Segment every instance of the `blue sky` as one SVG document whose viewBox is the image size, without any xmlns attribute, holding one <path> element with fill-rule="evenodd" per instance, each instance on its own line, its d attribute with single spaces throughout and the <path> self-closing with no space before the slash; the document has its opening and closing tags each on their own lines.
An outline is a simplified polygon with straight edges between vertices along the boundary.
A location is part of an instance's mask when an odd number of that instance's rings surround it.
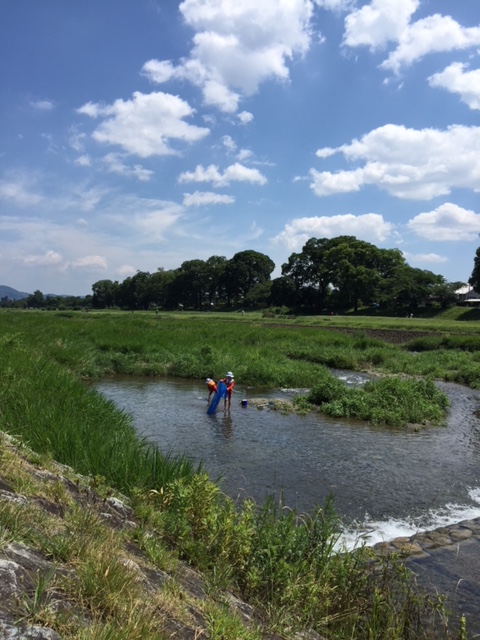
<svg viewBox="0 0 480 640">
<path fill-rule="evenodd" d="M 349 234 L 384 248 L 401 248 L 409 265 L 443 274 L 448 281 L 468 281 L 480 238 L 480 3 L 476 0 L 188 0 L 16 0 L 0 4 L 0 283 L 23 291 L 83 295 L 100 279 L 122 280 L 140 270 L 175 269 L 185 260 L 224 256 L 251 249 L 267 254 L 277 264 L 273 277 L 280 275 L 281 265 L 311 237 L 321 238 Z"/>
</svg>

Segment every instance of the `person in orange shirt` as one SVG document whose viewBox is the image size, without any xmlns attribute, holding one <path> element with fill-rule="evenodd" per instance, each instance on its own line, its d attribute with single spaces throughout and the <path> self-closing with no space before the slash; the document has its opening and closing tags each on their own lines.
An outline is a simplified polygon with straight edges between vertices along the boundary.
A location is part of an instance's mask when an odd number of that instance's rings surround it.
<svg viewBox="0 0 480 640">
<path fill-rule="evenodd" d="M 209 393 L 208 399 L 207 402 L 209 406 L 211 400 L 212 394 L 216 392 L 217 390 L 217 386 L 215 382 L 215 381 L 210 378 L 207 378 L 206 381 L 205 381 L 208 387 Z"/>
<path fill-rule="evenodd" d="M 224 410 L 226 410 L 228 405 L 228 410 L 230 410 L 231 402 L 231 398 L 234 387 L 234 377 L 232 372 L 228 372 L 225 378 L 221 380 L 225 383 L 227 388 L 227 392 L 224 403 Z"/>
</svg>

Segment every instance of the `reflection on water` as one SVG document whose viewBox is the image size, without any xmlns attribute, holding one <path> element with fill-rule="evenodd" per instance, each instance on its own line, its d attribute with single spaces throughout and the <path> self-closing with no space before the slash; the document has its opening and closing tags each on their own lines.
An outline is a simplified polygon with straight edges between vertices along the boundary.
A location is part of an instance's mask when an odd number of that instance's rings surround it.
<svg viewBox="0 0 480 640">
<path fill-rule="evenodd" d="M 418 432 L 371 426 L 360 422 L 332 419 L 312 412 L 309 416 L 285 415 L 267 408 L 259 410 L 250 405 L 245 408 L 240 405 L 240 399 L 285 397 L 293 392 L 253 390 L 236 385 L 230 413 L 218 412 L 213 417 L 206 414 L 206 390 L 202 380 L 118 378 L 97 382 L 96 389 L 132 415 L 137 432 L 155 442 L 164 452 L 186 455 L 196 462 L 202 462 L 213 479 L 221 478 L 224 491 L 233 497 L 249 496 L 260 502 L 268 495 L 283 495 L 285 503 L 300 510 L 309 510 L 333 493 L 337 510 L 347 523 L 361 523 L 371 530 L 380 531 L 382 525 L 398 526 L 397 536 L 409 528 L 430 527 L 443 517 L 442 522 L 480 515 L 479 497 L 480 477 L 480 422 L 476 416 L 480 403 L 480 393 L 454 385 L 441 384 L 453 402 L 447 426 L 430 428 Z M 387 531 L 381 534 L 391 538 Z"/>
</svg>

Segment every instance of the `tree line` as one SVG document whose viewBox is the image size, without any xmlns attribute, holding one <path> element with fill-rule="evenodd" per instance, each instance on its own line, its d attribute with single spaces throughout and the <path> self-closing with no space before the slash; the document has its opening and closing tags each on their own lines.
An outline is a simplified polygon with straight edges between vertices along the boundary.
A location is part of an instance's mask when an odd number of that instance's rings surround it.
<svg viewBox="0 0 480 640">
<path fill-rule="evenodd" d="M 139 271 L 121 282 L 108 279 L 99 280 L 92 285 L 92 295 L 82 299 L 61 300 L 61 306 L 79 305 L 98 309 L 115 308 L 134 310 L 163 309 L 167 310 L 180 309 L 206 310 L 259 309 L 269 307 L 280 307 L 295 313 L 315 313 L 343 311 L 367 306 L 379 308 L 386 313 L 413 313 L 420 307 L 431 302 L 444 308 L 456 303 L 455 291 L 465 283 L 459 282 L 448 283 L 442 275 L 409 266 L 399 249 L 382 249 L 352 236 L 340 236 L 335 238 L 309 239 L 300 252 L 291 255 L 281 269 L 281 276 L 273 279 L 271 275 L 275 268 L 274 262 L 265 254 L 252 250 L 236 253 L 231 259 L 221 256 L 213 256 L 205 260 L 196 259 L 183 262 L 179 268 L 171 270 L 160 268 L 154 273 Z M 41 308 L 59 302 L 44 298 L 39 290 L 24 301 L 26 306 Z M 480 274 L 480 249 L 475 264 Z"/>
</svg>

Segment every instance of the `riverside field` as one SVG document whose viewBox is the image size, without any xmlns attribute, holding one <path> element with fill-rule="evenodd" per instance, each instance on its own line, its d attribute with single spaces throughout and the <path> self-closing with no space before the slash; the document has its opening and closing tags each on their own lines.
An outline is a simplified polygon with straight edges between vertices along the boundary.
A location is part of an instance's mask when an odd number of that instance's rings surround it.
<svg viewBox="0 0 480 640">
<path fill-rule="evenodd" d="M 428 599 L 418 592 L 399 559 L 374 559 L 367 548 L 343 555 L 333 551 L 339 534 L 334 509 L 330 502 L 311 514 L 299 514 L 275 504 L 257 505 L 248 501 L 237 507 L 200 471 L 186 461 L 167 458 L 158 449 L 136 437 L 129 418 L 82 382 L 109 374 L 162 375 L 198 378 L 219 377 L 228 366 L 246 385 L 270 387 L 311 387 L 313 410 L 331 410 L 369 420 L 394 424 L 441 423 L 447 400 L 431 386 L 434 379 L 455 381 L 475 387 L 480 386 L 480 344 L 474 325 L 454 319 L 319 318 L 281 318 L 251 314 L 227 314 L 5 311 L 0 313 L 0 429 L 21 438 L 39 454 L 68 465 L 76 471 L 126 494 L 138 519 L 170 553 L 200 569 L 217 589 L 227 588 L 259 609 L 269 631 L 287 639 L 299 631 L 311 629 L 330 639 L 462 638 L 465 631 L 449 629 L 441 601 Z M 383 373 L 381 393 L 372 392 L 331 405 L 340 392 L 329 372 L 329 367 Z M 404 399 L 395 413 L 384 399 L 388 392 Z M 11 524 L 0 515 L 0 530 L 11 533 Z M 147 630 L 137 638 L 159 638 Z M 121 624 L 104 612 L 109 625 Z M 78 629 L 63 637 L 81 638 Z M 235 637 L 222 634 L 210 636 L 227 640 Z M 413 406 L 415 414 L 403 413 Z"/>
</svg>

